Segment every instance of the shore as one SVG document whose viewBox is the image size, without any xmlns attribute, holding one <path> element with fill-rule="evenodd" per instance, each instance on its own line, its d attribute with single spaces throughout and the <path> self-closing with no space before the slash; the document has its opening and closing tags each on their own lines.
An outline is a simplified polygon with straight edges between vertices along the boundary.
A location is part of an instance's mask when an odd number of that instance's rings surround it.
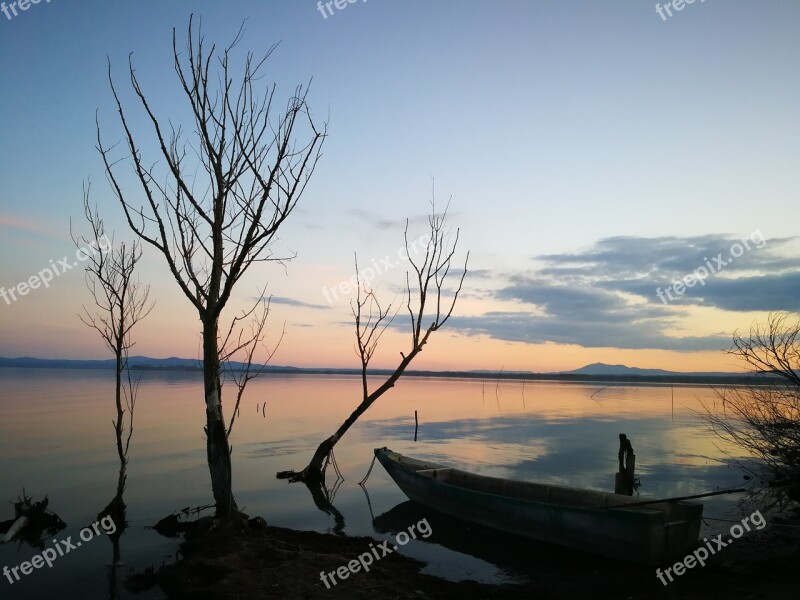
<svg viewBox="0 0 800 600">
<path fill-rule="evenodd" d="M 705 567 L 692 569 L 665 586 L 655 577 L 655 568 L 627 564 L 579 554 L 546 577 L 517 584 L 491 585 L 468 581 L 454 582 L 421 573 L 423 563 L 394 552 L 374 562 L 367 573 L 361 570 L 334 584 L 323 582 L 319 573 L 338 570 L 379 542 L 369 537 L 349 537 L 272 527 L 260 519 L 240 519 L 223 527 L 210 518 L 200 519 L 185 535 L 180 560 L 155 572 L 131 576 L 127 585 L 132 591 L 158 584 L 170 598 L 204 598 L 214 600 L 230 600 L 244 598 L 323 599 L 327 598 L 420 600 L 431 599 L 614 599 L 712 599 L 773 600 L 796 598 L 800 583 L 800 531 L 798 521 L 753 532 L 711 559 Z"/>
</svg>

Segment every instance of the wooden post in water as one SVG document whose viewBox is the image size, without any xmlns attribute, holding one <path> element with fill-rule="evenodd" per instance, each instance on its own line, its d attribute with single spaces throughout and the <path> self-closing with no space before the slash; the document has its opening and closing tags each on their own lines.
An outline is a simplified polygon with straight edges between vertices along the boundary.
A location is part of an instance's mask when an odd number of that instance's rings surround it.
<svg viewBox="0 0 800 600">
<path fill-rule="evenodd" d="M 415 427 L 414 442 L 418 441 L 417 440 L 418 426 L 418 417 L 417 410 L 415 410 Z"/>
<path fill-rule="evenodd" d="M 615 475 L 615 493 L 618 494 L 632 496 L 635 470 L 635 455 L 632 446 L 630 442 L 625 434 L 619 434 L 620 444 L 620 448 L 618 454 L 619 467 L 618 471 Z"/>
</svg>

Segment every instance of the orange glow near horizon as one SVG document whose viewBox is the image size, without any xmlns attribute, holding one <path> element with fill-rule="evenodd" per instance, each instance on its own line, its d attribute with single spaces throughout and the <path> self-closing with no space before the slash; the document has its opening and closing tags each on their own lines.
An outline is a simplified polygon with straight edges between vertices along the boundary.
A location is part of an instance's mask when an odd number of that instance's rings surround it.
<svg viewBox="0 0 800 600">
<path fill-rule="evenodd" d="M 630 367 L 653 368 L 683 372 L 734 372 L 742 370 L 741 365 L 724 352 L 678 352 L 662 350 L 632 350 L 613 348 L 586 348 L 572 345 L 552 344 L 530 344 L 491 339 L 486 336 L 466 336 L 442 332 L 432 338 L 409 368 L 416 370 L 449 371 L 485 370 L 495 372 L 525 371 L 544 373 L 574 370 L 591 363 L 622 364 Z M 293 328 L 287 323 L 286 334 L 272 361 L 273 365 L 302 367 L 359 368 L 359 363 L 354 347 L 354 335 L 352 327 L 331 325 L 324 327 L 297 326 Z M 6 340 L 19 349 L 14 356 L 32 356 L 42 358 L 102 359 L 111 357 L 97 335 L 79 322 L 66 324 L 57 322 L 37 330 L 45 334 L 47 339 L 31 334 L 33 322 L 23 320 L 5 325 Z M 176 357 L 192 359 L 200 356 L 200 331 L 197 323 L 155 318 L 148 329 L 142 326 L 132 354 L 160 358 Z M 407 334 L 387 332 L 371 366 L 375 368 L 395 368 L 400 361 L 399 352 L 407 352 Z M 267 344 L 271 350 L 281 331 L 276 327 L 268 333 Z"/>
<path fill-rule="evenodd" d="M 463 335 L 449 331 L 446 326 L 434 334 L 410 368 L 417 370 L 469 370 L 550 372 L 569 371 L 595 362 L 685 372 L 721 371 L 732 372 L 743 370 L 741 365 L 723 351 L 685 352 L 651 349 L 592 348 L 554 343 L 535 344 L 494 339 L 486 335 Z M 97 334 L 81 323 L 78 317 L 87 293 L 80 278 L 58 280 L 58 288 L 32 295 L 0 311 L 7 357 L 30 356 L 42 358 L 95 359 L 109 358 L 109 354 Z M 270 350 L 274 348 L 285 322 L 285 336 L 272 361 L 273 365 L 305 367 L 358 368 L 359 364 L 354 348 L 354 328 L 345 302 L 326 310 L 277 304 L 272 305 L 265 344 Z M 174 288 L 174 282 L 164 278 L 151 283 L 151 296 L 157 299 L 155 310 L 135 328 L 132 354 L 159 358 L 176 357 L 193 359 L 200 357 L 200 324 L 194 308 Z M 729 331 L 746 326 L 763 315 L 732 315 L 716 311 L 694 310 L 687 313 L 676 334 L 689 335 Z M 395 368 L 400 361 L 400 352 L 408 352 L 407 314 L 400 313 L 396 322 L 402 329 L 387 329 L 372 363 L 372 368 Z M 251 301 L 238 296 L 225 313 L 223 322 Z M 54 304 L 52 295 L 57 293 L 62 300 Z M 469 302 L 460 309 L 477 308 Z"/>
</svg>

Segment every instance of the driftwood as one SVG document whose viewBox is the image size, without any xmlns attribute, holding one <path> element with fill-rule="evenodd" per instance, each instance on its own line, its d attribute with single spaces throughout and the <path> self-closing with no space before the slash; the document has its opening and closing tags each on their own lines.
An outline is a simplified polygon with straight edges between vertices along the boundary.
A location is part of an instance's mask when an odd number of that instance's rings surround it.
<svg viewBox="0 0 800 600">
<path fill-rule="evenodd" d="M 186 507 L 160 520 L 151 528 L 164 537 L 174 538 L 179 536 L 194 528 L 201 518 L 200 513 L 205 510 L 215 508 L 214 504 L 194 508 Z M 194 515 L 194 520 L 191 519 L 192 515 Z"/>
<path fill-rule="evenodd" d="M 14 503 L 15 515 L 14 520 L 2 523 L 9 526 L 0 542 L 7 543 L 20 539 L 36 547 L 42 546 L 42 538 L 47 535 L 51 535 L 66 527 L 65 523 L 54 513 L 48 509 L 49 500 L 46 496 L 42 501 L 35 502 L 23 491 L 22 496 Z"/>
<path fill-rule="evenodd" d="M 14 521 L 12 525 L 2 540 L 2 543 L 8 543 L 12 541 L 16 536 L 29 522 L 29 518 L 26 516 L 21 516 Z"/>
</svg>

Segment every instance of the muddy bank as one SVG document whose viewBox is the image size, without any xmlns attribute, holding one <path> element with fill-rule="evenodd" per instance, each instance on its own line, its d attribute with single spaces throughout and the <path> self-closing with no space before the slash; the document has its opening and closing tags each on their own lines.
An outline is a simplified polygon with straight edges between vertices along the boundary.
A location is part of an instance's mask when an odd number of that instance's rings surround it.
<svg viewBox="0 0 800 600">
<path fill-rule="evenodd" d="M 797 529 L 772 527 L 740 539 L 702 568 L 694 568 L 665 587 L 655 576 L 655 569 L 580 555 L 546 577 L 520 584 L 489 585 L 472 582 L 452 582 L 420 573 L 423 564 L 394 552 L 375 561 L 368 573 L 361 569 L 328 588 L 320 578 L 320 571 L 333 572 L 381 543 L 369 537 L 346 537 L 267 526 L 261 519 L 242 519 L 223 527 L 207 518 L 186 531 L 179 561 L 152 574 L 134 576 L 128 583 L 134 589 L 158 584 L 172 598 L 205 598 L 213 600 L 253 598 L 323 599 L 330 598 L 365 599 L 531 599 L 725 599 L 731 598 L 768 600 L 796 598 L 800 579 L 800 542 Z"/>
</svg>

